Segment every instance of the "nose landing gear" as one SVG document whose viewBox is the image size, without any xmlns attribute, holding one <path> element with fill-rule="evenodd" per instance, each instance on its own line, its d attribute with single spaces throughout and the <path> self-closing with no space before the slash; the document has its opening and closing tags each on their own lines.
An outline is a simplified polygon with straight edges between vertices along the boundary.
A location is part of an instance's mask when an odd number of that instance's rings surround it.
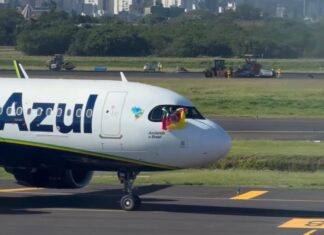
<svg viewBox="0 0 324 235">
<path fill-rule="evenodd" d="M 118 173 L 118 177 L 121 183 L 124 184 L 124 193 L 125 195 L 121 198 L 120 203 L 120 204 L 123 210 L 130 211 L 135 210 L 140 208 L 141 204 L 141 200 L 138 195 L 133 192 L 133 185 L 137 175 L 139 174 L 139 172 L 129 171 L 119 171 Z"/>
</svg>

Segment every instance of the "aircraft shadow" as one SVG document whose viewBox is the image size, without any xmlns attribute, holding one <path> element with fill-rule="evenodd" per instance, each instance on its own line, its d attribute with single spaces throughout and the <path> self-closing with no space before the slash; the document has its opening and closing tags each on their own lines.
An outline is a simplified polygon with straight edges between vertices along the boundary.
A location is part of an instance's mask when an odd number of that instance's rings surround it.
<svg viewBox="0 0 324 235">
<path fill-rule="evenodd" d="M 66 208 L 89 209 L 113 209 L 120 210 L 120 198 L 122 197 L 123 193 L 122 189 L 109 189 L 107 190 L 100 190 L 92 192 L 82 192 L 74 193 L 70 195 L 34 195 L 20 195 L 19 197 L 15 196 L 0 196 L 0 214 L 46 214 L 51 213 L 44 211 L 37 211 L 37 209 L 52 208 Z M 170 187 L 169 185 L 154 185 L 148 186 L 139 187 L 137 193 L 140 195 L 144 195 Z M 157 201 L 154 199 L 148 199 L 145 201 L 152 202 Z M 165 199 L 157 200 L 166 202 L 171 200 Z"/>
<path fill-rule="evenodd" d="M 110 189 L 108 190 L 101 190 L 93 192 L 84 192 L 68 195 L 45 195 L 10 197 L 0 197 L 0 214 L 50 214 L 51 211 L 41 210 L 48 208 L 63 208 L 67 209 L 71 208 L 82 209 L 103 209 L 120 210 L 119 202 L 122 195 L 122 189 Z M 270 217 L 292 217 L 315 218 L 324 218 L 324 212 L 319 211 L 282 209 L 245 208 L 207 205 L 184 205 L 175 203 L 177 200 L 162 199 L 156 198 L 143 198 L 142 200 L 143 204 L 140 211 L 148 212 L 155 211 L 178 213 L 200 214 L 209 215 L 228 215 L 247 216 Z M 154 185 L 152 186 L 143 186 L 138 188 L 139 195 L 143 195 L 160 190 L 171 186 L 165 185 Z"/>
</svg>

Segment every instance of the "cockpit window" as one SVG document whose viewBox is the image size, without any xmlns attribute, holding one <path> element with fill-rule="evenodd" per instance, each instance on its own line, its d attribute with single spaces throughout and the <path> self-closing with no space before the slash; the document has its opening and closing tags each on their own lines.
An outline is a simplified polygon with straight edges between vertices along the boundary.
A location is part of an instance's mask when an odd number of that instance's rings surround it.
<svg viewBox="0 0 324 235">
<path fill-rule="evenodd" d="M 199 112 L 195 107 L 190 107 L 174 105 L 161 105 L 152 109 L 150 113 L 149 114 L 149 120 L 153 122 L 161 122 L 164 114 L 164 110 L 171 114 L 173 113 L 180 108 L 184 108 L 185 113 L 186 115 L 186 119 L 205 119 Z"/>
</svg>

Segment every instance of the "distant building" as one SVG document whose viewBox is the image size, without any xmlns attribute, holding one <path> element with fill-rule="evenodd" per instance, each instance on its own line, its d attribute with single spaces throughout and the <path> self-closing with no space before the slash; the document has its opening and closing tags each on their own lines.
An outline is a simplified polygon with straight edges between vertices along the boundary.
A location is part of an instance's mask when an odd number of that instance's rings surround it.
<svg viewBox="0 0 324 235">
<path fill-rule="evenodd" d="M 134 0 L 114 0 L 114 14 L 116 14 L 116 15 L 120 13 L 121 12 L 129 12 L 130 10 L 130 6 L 132 5 L 133 1 Z"/>
<path fill-rule="evenodd" d="M 192 9 L 192 8 L 194 1 L 192 0 L 162 0 L 161 2 L 164 7 L 168 8 L 176 6 L 176 7 L 180 7 L 185 8 Z"/>
<path fill-rule="evenodd" d="M 145 9 L 144 14 L 147 15 L 152 15 L 160 17 L 169 18 L 176 17 L 184 13 L 184 8 L 174 7 L 176 6 L 170 7 L 165 7 L 161 5 L 155 5 L 157 6 L 153 6 L 146 8 Z"/>
<path fill-rule="evenodd" d="M 324 18 L 324 1 L 322 0 L 304 0 L 304 19 L 309 19 L 312 21 L 318 21 L 323 18 Z"/>
<path fill-rule="evenodd" d="M 17 8 L 19 6 L 17 0 L 0 0 L 0 8 Z"/>
<path fill-rule="evenodd" d="M 276 9 L 276 17 L 280 18 L 284 18 L 285 16 L 285 14 L 286 8 L 280 5 L 278 5 Z"/>
<path fill-rule="evenodd" d="M 190 11 L 194 9 L 194 5 L 195 1 L 193 0 L 179 0 L 177 4 L 177 7 L 180 7 L 185 9 L 186 11 Z"/>
<path fill-rule="evenodd" d="M 236 11 L 236 2 L 232 0 L 230 1 L 228 1 L 227 5 L 226 10 L 232 11 Z"/>
<path fill-rule="evenodd" d="M 108 15 L 113 15 L 114 13 L 114 4 L 115 0 L 84 0 L 84 2 L 82 5 L 82 13 L 85 15 L 90 15 L 95 17 L 99 16 Z"/>
<path fill-rule="evenodd" d="M 194 10 L 195 8 L 195 0 L 161 0 L 160 2 L 163 6 L 167 8 L 174 7 L 184 8 L 187 11 Z"/>
<path fill-rule="evenodd" d="M 196 10 L 209 10 L 209 11 L 222 13 L 227 10 L 235 11 L 243 4 L 247 4 L 259 9 L 268 16 L 284 18 L 299 19 L 306 19 L 312 21 L 317 21 L 324 18 L 324 0 L 52 0 L 56 2 L 58 10 L 63 10 L 69 13 L 89 15 L 94 16 L 99 16 L 106 15 L 110 16 L 115 15 L 121 15 L 128 17 L 128 15 L 139 17 L 144 14 L 144 7 L 146 11 L 151 11 L 165 12 L 159 8 L 154 8 L 162 5 L 166 8 L 174 8 L 174 12 L 181 11 L 176 8 L 181 8 L 187 11 Z M 43 9 L 49 6 L 50 0 L 0 0 L 0 7 L 13 7 L 17 7 L 17 5 L 24 9 L 27 4 L 34 9 Z"/>
<path fill-rule="evenodd" d="M 130 14 L 132 14 L 138 17 L 142 17 L 144 14 L 144 1 L 142 0 L 133 0 L 129 10 Z"/>
<path fill-rule="evenodd" d="M 63 10 L 69 13 L 79 14 L 83 11 L 84 1 L 85 0 L 71 0 L 69 1 L 63 0 Z"/>
<path fill-rule="evenodd" d="M 167 8 L 171 7 L 172 6 L 177 6 L 177 0 L 162 0 L 161 2 L 164 7 Z"/>
<path fill-rule="evenodd" d="M 106 14 L 107 15 L 111 16 L 114 15 L 114 0 L 105 0 L 104 2 L 103 9 L 105 10 Z"/>
<path fill-rule="evenodd" d="M 118 14 L 123 13 L 124 17 L 126 15 L 131 15 L 131 18 L 136 17 L 142 17 L 144 14 L 144 5 L 145 1 L 143 0 L 114 0 L 114 14 L 116 15 L 120 15 Z"/>
<path fill-rule="evenodd" d="M 49 9 L 43 9 L 37 8 L 39 9 L 34 8 L 29 4 L 27 4 L 24 8 L 21 13 L 25 19 L 36 19 L 43 14 L 49 12 Z"/>
</svg>

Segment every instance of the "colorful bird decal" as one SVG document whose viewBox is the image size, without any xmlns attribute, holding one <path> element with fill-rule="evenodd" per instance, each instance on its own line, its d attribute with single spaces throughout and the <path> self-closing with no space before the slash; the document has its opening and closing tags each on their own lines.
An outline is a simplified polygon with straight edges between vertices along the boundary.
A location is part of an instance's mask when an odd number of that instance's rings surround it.
<svg viewBox="0 0 324 235">
<path fill-rule="evenodd" d="M 140 118 L 144 113 L 144 110 L 139 107 L 135 107 L 137 106 L 133 107 L 131 111 L 132 111 L 132 112 L 135 116 L 136 119 Z"/>
</svg>

